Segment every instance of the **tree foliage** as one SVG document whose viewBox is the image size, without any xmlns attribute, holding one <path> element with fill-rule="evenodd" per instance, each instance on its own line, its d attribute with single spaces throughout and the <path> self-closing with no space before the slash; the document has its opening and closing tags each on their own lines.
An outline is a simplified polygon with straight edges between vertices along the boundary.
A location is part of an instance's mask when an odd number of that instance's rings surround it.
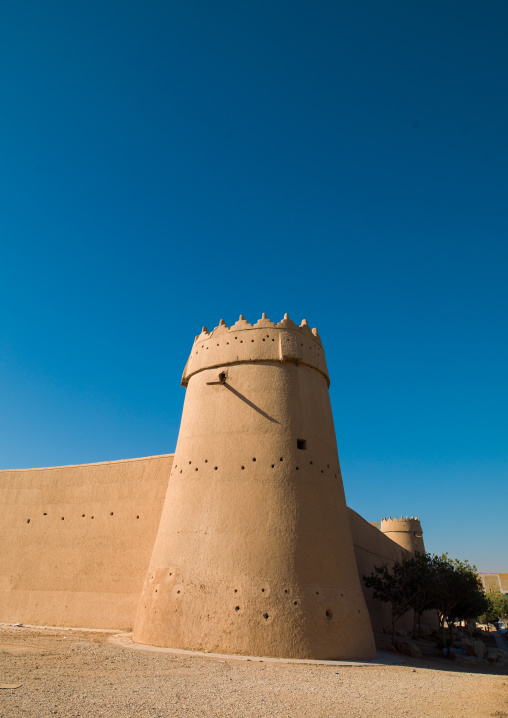
<svg viewBox="0 0 508 718">
<path fill-rule="evenodd" d="M 383 602 L 390 602 L 392 610 L 392 641 L 395 642 L 396 628 L 396 621 L 409 610 L 411 606 L 412 590 L 411 580 L 408 573 L 404 569 L 404 564 L 396 561 L 390 571 L 387 564 L 374 568 L 374 572 L 369 576 L 363 576 L 366 587 L 373 589 L 373 597 Z"/>
<path fill-rule="evenodd" d="M 434 607 L 437 612 L 442 635 L 443 644 L 445 640 L 445 620 L 448 624 L 450 632 L 450 640 L 453 640 L 453 625 L 456 620 L 466 620 L 470 618 L 476 618 L 486 609 L 486 602 L 484 590 L 476 568 L 467 562 L 449 558 L 446 553 L 439 556 L 432 556 L 431 560 L 433 565 L 433 599 Z"/>
<path fill-rule="evenodd" d="M 410 610 L 414 610 L 414 619 L 413 632 L 416 633 L 416 619 L 426 610 L 435 610 L 438 615 L 443 643 L 445 642 L 445 621 L 450 628 L 450 639 L 453 639 L 453 624 L 455 620 L 463 620 L 476 617 L 486 610 L 487 604 L 482 585 L 476 569 L 467 562 L 449 558 L 446 554 L 437 556 L 426 553 L 416 553 L 413 557 L 395 562 L 390 570 L 386 564 L 376 567 L 371 575 L 363 577 L 366 587 L 373 589 L 373 597 L 391 604 L 392 609 L 392 640 L 395 641 L 397 620 Z"/>
<path fill-rule="evenodd" d="M 492 623 L 499 619 L 506 623 L 508 620 L 508 595 L 503 594 L 498 590 L 494 590 L 487 593 L 486 598 L 487 605 L 482 616 L 483 623 L 484 622 Z"/>
</svg>

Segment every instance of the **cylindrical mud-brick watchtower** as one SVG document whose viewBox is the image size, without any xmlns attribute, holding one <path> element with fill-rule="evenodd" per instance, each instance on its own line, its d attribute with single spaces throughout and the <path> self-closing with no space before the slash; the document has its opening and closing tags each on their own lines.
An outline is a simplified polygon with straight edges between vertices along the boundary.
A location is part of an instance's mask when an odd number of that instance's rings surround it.
<svg viewBox="0 0 508 718">
<path fill-rule="evenodd" d="M 286 317 L 277 325 L 264 317 L 253 326 L 242 318 L 230 328 L 222 321 L 211 334 L 205 327 L 196 339 L 181 382 L 187 389 L 178 441 L 158 534 L 135 621 L 134 641 L 145 644 L 235 654 L 318 659 L 370 659 L 376 656 L 370 621 L 358 577 L 342 483 L 328 389 L 329 381 L 323 349 L 317 331 L 309 328 L 305 320 L 299 327 Z"/>
<path fill-rule="evenodd" d="M 406 516 L 406 518 L 402 517 L 398 519 L 385 518 L 381 520 L 380 529 L 386 536 L 403 548 L 413 553 L 425 553 L 425 550 L 421 525 L 419 518 Z"/>
</svg>

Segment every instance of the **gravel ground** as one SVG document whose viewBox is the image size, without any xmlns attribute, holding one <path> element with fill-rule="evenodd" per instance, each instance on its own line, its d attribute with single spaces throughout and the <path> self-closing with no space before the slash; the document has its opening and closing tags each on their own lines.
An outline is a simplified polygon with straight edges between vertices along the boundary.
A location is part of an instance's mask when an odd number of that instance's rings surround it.
<svg viewBox="0 0 508 718">
<path fill-rule="evenodd" d="M 331 718 L 338 716 L 349 718 L 402 718 L 459 718 L 508 717 L 508 669 L 466 666 L 439 661 L 407 659 L 404 664 L 380 666 L 336 666 L 276 663 L 177 655 L 171 653 L 136 650 L 111 643 L 109 633 L 47 629 L 18 628 L 0 625 L 0 685 L 21 684 L 19 688 L 0 688 L 0 717 L 28 716 L 36 718 L 105 716 L 117 718 L 276 718 Z"/>
</svg>

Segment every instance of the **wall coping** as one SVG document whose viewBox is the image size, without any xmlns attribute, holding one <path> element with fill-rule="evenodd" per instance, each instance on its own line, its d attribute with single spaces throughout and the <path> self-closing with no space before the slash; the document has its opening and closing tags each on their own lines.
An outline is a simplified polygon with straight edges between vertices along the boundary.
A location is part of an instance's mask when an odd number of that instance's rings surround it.
<svg viewBox="0 0 508 718">
<path fill-rule="evenodd" d="M 108 464 L 116 464 L 149 460 L 167 458 L 175 455 L 169 452 L 168 454 L 148 456 L 144 457 L 124 459 L 85 463 L 81 464 L 61 465 L 46 467 L 36 467 L 12 469 L 1 469 L 0 474 L 11 472 L 18 472 L 35 471 L 74 468 L 93 466 L 98 466 Z"/>
</svg>

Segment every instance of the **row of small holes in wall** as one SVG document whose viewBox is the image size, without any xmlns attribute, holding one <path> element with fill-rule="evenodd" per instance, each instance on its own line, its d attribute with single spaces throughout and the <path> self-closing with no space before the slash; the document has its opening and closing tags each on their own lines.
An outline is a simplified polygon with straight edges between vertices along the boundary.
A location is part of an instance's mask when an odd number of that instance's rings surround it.
<svg viewBox="0 0 508 718">
<path fill-rule="evenodd" d="M 47 512 L 43 512 L 42 516 L 46 516 L 48 515 Z M 26 522 L 28 525 L 31 521 L 31 519 L 27 519 Z M 93 519 L 96 517 L 93 515 L 92 515 L 88 518 Z M 109 516 L 113 516 L 114 514 L 114 512 L 110 512 Z M 86 514 L 82 514 L 81 517 L 84 518 L 86 517 Z M 62 521 L 66 519 L 62 515 L 61 519 Z M 138 519 L 141 517 L 138 515 L 136 515 L 136 519 Z"/>
<path fill-rule="evenodd" d="M 333 613 L 330 609 L 326 609 L 325 614 L 327 620 L 331 620 L 333 617 Z M 293 606 L 298 606 L 298 600 L 293 600 Z M 269 615 L 267 613 L 263 614 L 264 619 L 269 619 Z M 240 606 L 235 606 L 235 610 L 237 613 L 240 609 Z M 288 589 L 284 589 L 284 595 L 289 593 Z M 266 589 L 261 587 L 261 592 L 264 593 Z M 238 593 L 238 589 L 234 589 L 234 593 Z M 319 596 L 319 591 L 315 591 L 316 595 Z M 341 592 L 341 598 L 343 595 Z"/>
<path fill-rule="evenodd" d="M 333 616 L 333 613 L 331 609 L 326 609 L 325 614 L 327 620 L 332 620 Z M 269 614 L 264 612 L 263 617 L 267 621 L 269 618 Z M 298 600 L 293 600 L 293 606 L 297 607 L 299 603 Z M 241 607 L 238 605 L 234 607 L 235 612 L 239 612 Z M 284 589 L 283 593 L 286 595 L 289 593 L 288 589 Z M 265 593 L 266 589 L 261 587 L 261 593 Z M 234 594 L 238 593 L 238 589 L 234 589 Z M 319 591 L 315 591 L 316 596 L 319 596 Z M 151 580 L 154 580 L 155 576 L 151 575 Z M 155 589 L 154 593 L 157 594 L 158 593 L 158 589 Z M 181 591 L 177 589 L 177 594 L 181 594 Z M 341 597 L 343 598 L 344 594 L 341 593 Z M 172 576 L 172 573 L 169 573 L 169 576 Z M 357 611 L 360 613 L 360 610 Z"/>
<path fill-rule="evenodd" d="M 218 466 L 214 466 L 213 469 L 214 471 L 218 470 Z M 208 463 L 208 459 L 205 459 L 204 462 L 205 464 Z M 178 467 L 178 465 L 175 465 L 174 469 L 176 470 Z M 189 461 L 188 464 L 191 465 L 192 465 L 192 461 Z M 195 467 L 195 471 L 198 471 L 198 469 L 199 468 Z M 183 470 L 181 468 L 180 473 L 181 474 Z"/>
<path fill-rule="evenodd" d="M 328 608 L 325 612 L 325 616 L 327 620 L 332 620 L 333 616 L 333 612 L 329 609 Z M 262 614 L 264 619 L 267 620 L 271 617 L 266 612 Z M 234 607 L 235 612 L 239 613 L 240 609 L 240 605 L 239 607 L 238 605 Z M 297 606 L 299 604 L 295 601 L 293 605 Z"/>
<path fill-rule="evenodd" d="M 266 335 L 266 337 L 261 339 L 264 343 L 266 339 L 270 339 L 274 343 L 275 339 L 276 338 L 270 337 L 270 335 Z M 206 345 L 202 344 L 200 348 L 200 349 L 204 349 L 208 350 L 208 345 Z M 243 343 L 245 341 L 241 338 L 239 343 Z M 251 343 L 253 343 L 256 341 L 254 339 L 250 339 Z M 320 351 L 318 348 L 317 353 L 319 357 L 320 355 Z M 199 350 L 195 350 L 195 355 L 197 355 Z M 313 349 L 312 345 L 309 345 L 309 349 Z M 231 343 L 227 340 L 226 345 L 228 345 Z M 221 343 L 217 343 L 216 346 L 219 347 Z M 236 341 L 238 338 L 236 335 L 234 338 Z M 304 346 L 303 341 L 300 346 Z"/>
<path fill-rule="evenodd" d="M 283 593 L 287 595 L 289 592 L 287 588 L 285 589 L 284 589 Z M 265 588 L 261 588 L 261 592 L 264 593 L 265 593 L 266 589 Z M 238 589 L 234 589 L 234 594 L 238 593 Z M 316 595 L 319 595 L 319 591 L 315 591 Z M 294 601 L 294 605 L 296 606 L 297 605 L 297 601 Z M 344 595 L 342 592 L 341 595 L 342 599 L 344 596 Z M 152 581 L 154 577 L 152 575 Z M 169 574 L 170 576 L 173 574 Z"/>
<path fill-rule="evenodd" d="M 254 456 L 251 461 L 255 462 L 258 460 Z M 284 458 L 280 456 L 279 462 L 283 462 Z M 197 472 L 199 469 L 199 467 L 194 467 L 194 471 Z M 245 471 L 245 465 L 241 465 L 241 469 Z M 271 469 L 275 468 L 275 464 L 271 464 Z M 295 469 L 299 471 L 300 466 L 296 466 Z M 188 465 L 192 465 L 192 461 L 188 461 Z M 325 469 L 321 469 L 321 473 L 324 474 Z M 326 468 L 329 469 L 331 465 L 327 464 Z M 219 468 L 216 466 L 214 466 L 214 470 L 217 470 Z M 180 469 L 180 474 L 183 474 L 183 469 Z M 313 466 L 313 461 L 310 461 L 309 464 Z M 205 463 L 209 463 L 207 459 L 205 459 Z M 177 469 L 177 465 L 174 466 L 175 470 Z M 338 474 L 335 474 L 336 479 L 337 478 Z"/>
</svg>

